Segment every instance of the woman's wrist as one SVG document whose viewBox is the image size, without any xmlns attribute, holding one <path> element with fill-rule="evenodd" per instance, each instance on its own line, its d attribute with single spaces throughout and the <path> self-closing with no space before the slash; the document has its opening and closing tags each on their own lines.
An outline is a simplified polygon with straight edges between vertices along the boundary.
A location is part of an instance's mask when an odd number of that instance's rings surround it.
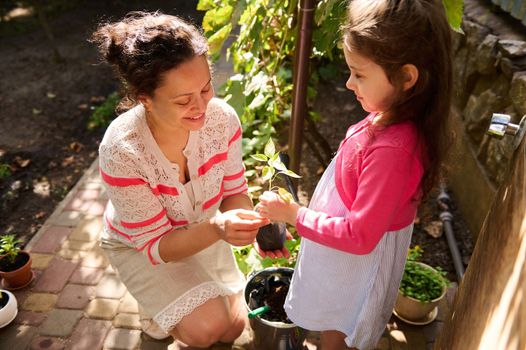
<svg viewBox="0 0 526 350">
<path fill-rule="evenodd" d="M 224 222 L 218 217 L 222 214 L 218 214 L 210 218 L 208 222 L 212 232 L 216 235 L 218 240 L 224 239 L 223 238 L 224 226 Z"/>
</svg>

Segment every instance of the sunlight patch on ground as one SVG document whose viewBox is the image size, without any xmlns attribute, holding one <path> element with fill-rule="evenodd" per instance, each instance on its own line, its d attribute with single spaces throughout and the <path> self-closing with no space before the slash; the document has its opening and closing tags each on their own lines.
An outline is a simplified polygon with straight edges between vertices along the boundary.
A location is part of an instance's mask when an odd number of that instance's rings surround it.
<svg viewBox="0 0 526 350">
<path fill-rule="evenodd" d="M 17 7 L 8 12 L 5 16 L 1 18 L 2 23 L 3 22 L 8 22 L 14 19 L 21 17 L 25 17 L 32 16 L 34 12 L 33 8 L 31 8 Z"/>
</svg>

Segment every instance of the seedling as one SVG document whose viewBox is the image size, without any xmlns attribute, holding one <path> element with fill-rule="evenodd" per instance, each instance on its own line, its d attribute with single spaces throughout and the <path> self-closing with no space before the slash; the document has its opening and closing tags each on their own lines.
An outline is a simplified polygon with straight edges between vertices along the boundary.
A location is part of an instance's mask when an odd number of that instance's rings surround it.
<svg viewBox="0 0 526 350">
<path fill-rule="evenodd" d="M 279 174 L 295 178 L 301 177 L 287 168 L 280 158 L 280 152 L 276 151 L 275 145 L 270 137 L 264 148 L 264 154 L 256 154 L 250 156 L 254 159 L 265 164 L 261 171 L 261 180 L 268 183 L 268 190 L 277 192 L 280 198 L 287 203 L 289 203 L 294 200 L 293 195 L 284 188 L 272 184 Z M 256 239 L 260 247 L 263 251 L 282 250 L 286 237 L 286 227 L 284 223 L 273 223 L 268 225 L 261 227 L 258 232 Z"/>
<path fill-rule="evenodd" d="M 281 199 L 288 203 L 294 200 L 291 193 L 284 188 L 277 186 L 273 186 L 273 182 L 280 173 L 289 177 L 298 178 L 302 177 L 287 168 L 280 158 L 280 152 L 275 150 L 275 145 L 270 137 L 264 148 L 264 154 L 257 154 L 251 155 L 252 158 L 260 162 L 266 163 L 263 167 L 261 173 L 261 181 L 268 181 L 268 191 L 277 191 L 277 192 Z"/>
</svg>

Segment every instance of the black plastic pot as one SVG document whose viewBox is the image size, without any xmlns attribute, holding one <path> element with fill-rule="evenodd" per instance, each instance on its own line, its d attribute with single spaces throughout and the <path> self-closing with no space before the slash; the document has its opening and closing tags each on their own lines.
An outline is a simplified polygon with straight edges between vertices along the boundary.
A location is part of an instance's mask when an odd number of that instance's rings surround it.
<svg viewBox="0 0 526 350">
<path fill-rule="evenodd" d="M 263 251 L 268 251 L 279 250 L 283 248 L 286 237 L 286 225 L 283 223 L 271 223 L 260 228 L 256 237 L 258 244 Z"/>
</svg>

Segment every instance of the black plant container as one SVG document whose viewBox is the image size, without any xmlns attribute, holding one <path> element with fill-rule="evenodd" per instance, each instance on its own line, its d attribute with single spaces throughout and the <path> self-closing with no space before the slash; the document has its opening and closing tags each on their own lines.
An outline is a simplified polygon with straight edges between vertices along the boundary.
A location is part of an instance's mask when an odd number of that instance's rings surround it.
<svg viewBox="0 0 526 350">
<path fill-rule="evenodd" d="M 256 237 L 259 247 L 264 251 L 280 250 L 283 248 L 286 237 L 286 225 L 283 223 L 271 223 L 260 228 Z"/>
</svg>

